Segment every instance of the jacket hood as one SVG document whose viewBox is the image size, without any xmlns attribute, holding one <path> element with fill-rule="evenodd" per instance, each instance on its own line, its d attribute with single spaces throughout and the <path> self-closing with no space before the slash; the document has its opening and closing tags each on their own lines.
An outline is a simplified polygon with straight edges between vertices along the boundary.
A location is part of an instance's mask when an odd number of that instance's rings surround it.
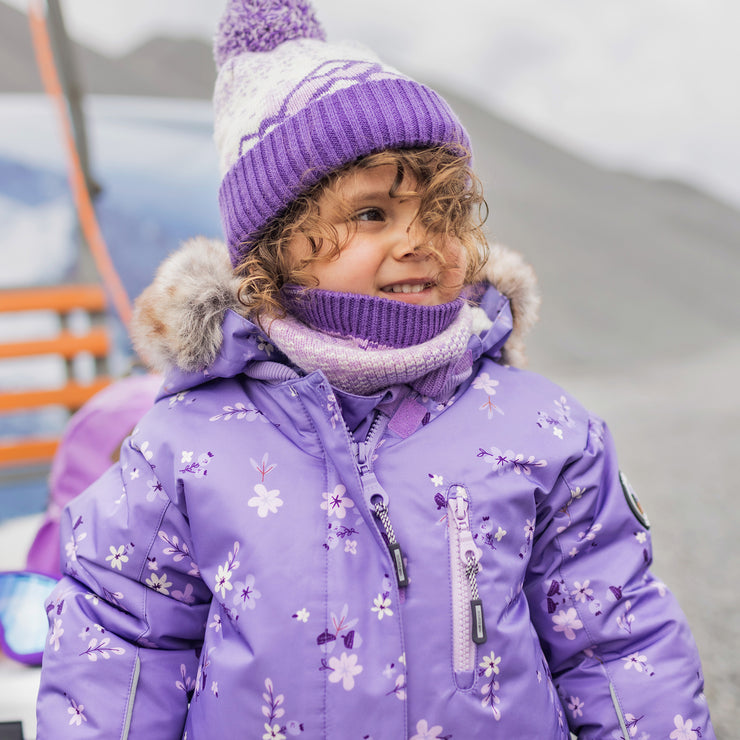
<svg viewBox="0 0 740 740">
<path fill-rule="evenodd" d="M 136 300 L 131 327 L 133 345 L 143 362 L 152 370 L 166 375 L 174 371 L 199 374 L 211 367 L 225 348 L 227 335 L 262 336 L 262 331 L 249 320 L 249 308 L 238 300 L 239 278 L 234 275 L 225 244 L 220 240 L 196 237 L 187 241 L 160 266 L 152 283 Z M 534 271 L 518 253 L 500 245 L 493 245 L 481 279 L 487 288 L 493 288 L 501 296 L 487 297 L 481 303 L 495 324 L 482 339 L 483 352 L 496 346 L 501 362 L 520 367 L 526 365 L 524 337 L 536 321 L 540 302 Z M 511 313 L 511 321 L 495 322 L 502 312 Z M 243 366 L 252 357 L 242 349 L 239 359 Z"/>
</svg>

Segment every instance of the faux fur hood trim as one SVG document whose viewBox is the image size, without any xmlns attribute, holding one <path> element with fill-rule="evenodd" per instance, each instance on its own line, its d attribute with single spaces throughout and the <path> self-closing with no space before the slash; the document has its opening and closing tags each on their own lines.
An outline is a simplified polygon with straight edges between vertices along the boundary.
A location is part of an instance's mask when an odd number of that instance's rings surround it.
<svg viewBox="0 0 740 740">
<path fill-rule="evenodd" d="M 222 324 L 225 313 L 230 309 L 248 319 L 248 309 L 238 301 L 237 295 L 240 279 L 234 276 L 226 246 L 219 240 L 196 237 L 187 241 L 161 264 L 152 283 L 136 300 L 131 327 L 132 344 L 143 362 L 156 372 L 165 373 L 176 367 L 183 371 L 194 372 L 208 367 L 215 358 L 222 342 Z M 481 277 L 509 299 L 514 321 L 514 328 L 504 347 L 502 362 L 520 367 L 526 365 L 524 337 L 536 321 L 540 302 L 534 271 L 518 253 L 500 245 L 493 245 Z"/>
</svg>

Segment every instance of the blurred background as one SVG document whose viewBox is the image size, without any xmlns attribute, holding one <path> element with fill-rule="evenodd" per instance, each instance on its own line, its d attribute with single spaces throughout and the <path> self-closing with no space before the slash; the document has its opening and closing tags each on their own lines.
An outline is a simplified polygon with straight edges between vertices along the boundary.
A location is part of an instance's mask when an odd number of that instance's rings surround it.
<svg viewBox="0 0 740 740">
<path fill-rule="evenodd" d="M 351 38 L 372 47 L 383 59 L 441 91 L 466 124 L 473 141 L 476 167 L 487 189 L 490 237 L 521 251 L 537 270 L 543 297 L 542 317 L 529 342 L 530 367 L 553 378 L 607 420 L 616 438 L 622 464 L 651 518 L 657 574 L 674 590 L 689 617 L 703 658 L 708 699 L 719 738 L 735 737 L 737 697 L 740 693 L 740 598 L 735 586 L 740 578 L 739 520 L 734 471 L 740 448 L 740 188 L 739 5 L 728 0 L 540 0 L 376 1 L 361 5 L 340 0 L 313 1 L 330 39 Z M 181 240 L 193 234 L 220 235 L 216 196 L 219 180 L 211 137 L 210 97 L 214 78 L 210 42 L 223 3 L 194 0 L 72 1 L 61 3 L 80 83 L 98 223 L 117 272 L 131 298 L 147 286 L 157 265 Z M 43 88 L 34 56 L 24 0 L 4 0 L 0 12 L 0 290 L 77 281 L 85 254 L 67 179 L 68 162 L 59 116 Z M 21 567 L 46 499 L 45 488 L 9 475 L 0 491 L 0 570 Z M 23 718 L 27 738 L 33 737 L 34 671 L 0 658 L 0 720 Z M 57 358 L 0 360 L 0 392 L 33 382 L 48 386 L 65 373 Z M 57 316 L 0 316 L 0 341 L 47 333 Z M 52 409 L 40 417 L 16 414 L 0 418 L 0 434 L 11 437 L 64 422 Z M 112 373 L 124 372 L 131 360 L 124 330 L 113 320 Z"/>
</svg>

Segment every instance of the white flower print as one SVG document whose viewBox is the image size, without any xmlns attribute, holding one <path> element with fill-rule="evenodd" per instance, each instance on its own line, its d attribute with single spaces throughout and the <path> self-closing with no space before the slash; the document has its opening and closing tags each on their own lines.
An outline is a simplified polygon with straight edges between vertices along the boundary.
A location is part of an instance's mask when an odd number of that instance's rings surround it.
<svg viewBox="0 0 740 740">
<path fill-rule="evenodd" d="M 554 631 L 559 632 L 563 632 L 565 636 L 568 640 L 574 640 L 576 636 L 575 631 L 583 628 L 583 624 L 578 617 L 576 609 L 570 608 L 552 616 L 552 620 L 554 623 Z"/>
<path fill-rule="evenodd" d="M 183 452 L 183 458 L 187 459 L 187 465 L 182 469 L 179 472 L 191 474 L 199 478 L 208 476 L 208 470 L 207 468 L 214 456 L 213 452 L 207 451 L 200 454 L 195 462 L 192 462 L 193 452 Z M 185 459 L 181 462 L 185 462 Z"/>
<path fill-rule="evenodd" d="M 345 549 L 344 551 L 351 554 L 356 555 L 357 551 L 357 541 L 348 539 L 345 543 Z"/>
<path fill-rule="evenodd" d="M 265 338 L 259 338 L 257 344 L 258 349 L 265 352 L 269 357 L 274 349 L 273 345 L 269 343 Z"/>
<path fill-rule="evenodd" d="M 528 543 L 531 543 L 533 539 L 535 531 L 535 523 L 533 519 L 527 519 L 525 524 L 524 529 L 525 538 Z"/>
<path fill-rule="evenodd" d="M 503 451 L 493 445 L 488 451 L 480 447 L 476 457 L 482 458 L 488 463 L 492 465 L 496 474 L 501 475 L 507 472 L 513 471 L 518 475 L 530 475 L 533 468 L 542 467 L 547 467 L 547 461 L 543 459 L 537 460 L 535 456 L 531 455 L 525 457 L 524 453 L 516 453 L 511 450 Z"/>
<path fill-rule="evenodd" d="M 429 473 L 428 476 L 433 484 L 435 488 L 439 487 L 444 485 L 444 480 L 443 476 L 436 474 Z"/>
<path fill-rule="evenodd" d="M 488 373 L 482 373 L 476 377 L 472 385 L 474 389 L 482 390 L 489 396 L 495 395 L 497 386 L 499 385 L 499 381 L 491 378 Z"/>
<path fill-rule="evenodd" d="M 184 449 L 181 453 L 181 464 L 191 463 L 193 457 L 194 451 L 185 451 Z"/>
<path fill-rule="evenodd" d="M 153 456 L 153 452 L 150 448 L 150 443 L 147 441 L 145 441 L 139 446 L 136 441 L 132 439 L 132 443 L 131 444 L 132 448 L 139 451 L 147 461 L 151 460 Z"/>
<path fill-rule="evenodd" d="M 208 626 L 212 629 L 214 629 L 216 633 L 220 633 L 222 626 L 222 620 L 220 614 L 215 614 L 211 622 Z"/>
<path fill-rule="evenodd" d="M 286 737 L 284 733 L 286 731 L 291 735 L 299 735 L 303 730 L 303 726 L 301 722 L 295 720 L 283 721 L 282 724 L 274 721 L 284 717 L 285 713 L 284 706 L 285 698 L 283 694 L 276 694 L 274 688 L 272 680 L 268 677 L 265 681 L 265 691 L 262 695 L 264 702 L 262 709 L 262 713 L 266 719 L 264 726 L 265 732 L 262 736 L 263 740 L 285 740 Z"/>
<path fill-rule="evenodd" d="M 507 531 L 500 526 L 499 526 L 497 531 L 494 536 L 497 541 L 500 542 L 507 533 Z"/>
<path fill-rule="evenodd" d="M 670 733 L 669 738 L 672 740 L 697 740 L 698 736 L 697 731 L 693 730 L 693 720 L 691 719 L 684 720 L 681 714 L 677 714 L 674 718 L 675 729 Z"/>
<path fill-rule="evenodd" d="M 125 653 L 125 649 L 120 647 L 110 647 L 110 638 L 107 637 L 100 640 L 93 638 L 89 641 L 87 649 L 80 654 L 88 657 L 91 662 L 96 662 L 100 656 L 105 660 L 110 659 L 110 654 L 121 655 Z"/>
<path fill-rule="evenodd" d="M 232 575 L 227 563 L 225 566 L 219 565 L 216 577 L 216 591 L 221 593 L 222 598 L 225 598 L 227 590 L 232 590 L 233 586 L 230 581 Z"/>
<path fill-rule="evenodd" d="M 583 716 L 583 708 L 586 704 L 578 697 L 570 696 L 568 703 L 568 707 L 571 711 L 574 719 L 580 717 L 578 716 Z"/>
<path fill-rule="evenodd" d="M 180 673 L 181 679 L 175 682 L 175 687 L 186 693 L 192 690 L 195 686 L 195 680 L 191 677 L 187 675 L 187 670 L 185 664 L 181 664 L 180 669 Z"/>
<path fill-rule="evenodd" d="M 236 558 L 240 548 L 238 540 L 234 545 L 232 549 L 228 554 L 227 561 L 223 566 L 219 565 L 216 577 L 216 584 L 215 588 L 217 592 L 221 594 L 222 598 L 226 598 L 226 591 L 234 589 L 231 581 L 232 571 L 239 567 L 240 563 Z"/>
<path fill-rule="evenodd" d="M 325 500 L 321 504 L 321 508 L 328 511 L 329 515 L 334 515 L 339 519 L 345 519 L 348 509 L 354 508 L 354 503 L 349 497 L 345 497 L 346 489 L 344 485 L 339 484 L 335 487 L 333 492 L 324 492 L 322 495 Z"/>
<path fill-rule="evenodd" d="M 87 534 L 85 531 L 79 534 L 73 534 L 65 545 L 65 553 L 68 560 L 72 562 L 76 561 L 79 543 L 86 538 Z"/>
<path fill-rule="evenodd" d="M 395 680 L 393 689 L 385 695 L 395 695 L 399 701 L 406 701 L 406 678 L 404 674 L 399 674 Z"/>
<path fill-rule="evenodd" d="M 582 583 L 575 581 L 574 584 L 575 588 L 571 591 L 571 595 L 576 599 L 574 600 L 584 603 L 593 596 L 593 591 L 589 586 L 590 582 L 589 578 Z"/>
<path fill-rule="evenodd" d="M 158 496 L 163 499 L 167 498 L 160 481 L 155 478 L 147 480 L 147 485 L 149 489 L 146 496 L 147 501 L 150 502 L 154 501 Z"/>
<path fill-rule="evenodd" d="M 60 646 L 60 637 L 64 634 L 64 630 L 62 627 L 62 620 L 55 617 L 53 627 L 49 636 L 49 645 L 53 646 L 55 652 L 59 650 Z"/>
<path fill-rule="evenodd" d="M 224 413 L 216 415 L 210 418 L 209 421 L 219 421 L 217 420 L 229 421 L 233 418 L 240 420 L 244 419 L 248 422 L 251 422 L 262 416 L 262 412 L 255 408 L 251 407 L 246 407 L 242 402 L 238 402 L 231 406 L 227 405 L 222 407 Z"/>
<path fill-rule="evenodd" d="M 374 605 L 370 610 L 377 613 L 378 620 L 382 620 L 383 617 L 387 615 L 390 616 L 394 614 L 391 608 L 391 600 L 388 593 L 380 593 L 373 601 Z"/>
<path fill-rule="evenodd" d="M 625 603 L 624 613 L 616 618 L 617 623 L 620 629 L 630 634 L 632 633 L 632 626 L 635 621 L 635 615 L 630 613 L 632 605 L 629 599 Z"/>
<path fill-rule="evenodd" d="M 139 472 L 138 468 L 133 468 L 130 473 L 130 480 L 133 481 L 138 479 L 140 475 L 140 470 Z"/>
<path fill-rule="evenodd" d="M 233 598 L 234 605 L 240 606 L 244 610 L 248 609 L 253 610 L 256 606 L 256 601 L 261 597 L 261 593 L 254 588 L 255 578 L 254 574 L 248 574 L 243 582 L 237 582 L 235 585 L 236 592 Z"/>
<path fill-rule="evenodd" d="M 264 728 L 265 728 L 265 732 L 262 737 L 262 740 L 286 740 L 286 736 L 282 734 L 280 725 L 276 723 L 272 725 L 265 723 Z"/>
<path fill-rule="evenodd" d="M 179 562 L 186 557 L 190 558 L 189 548 L 185 540 L 181 543 L 177 535 L 169 535 L 160 529 L 158 537 L 169 546 L 165 547 L 162 552 L 165 555 L 171 556 L 175 562 Z M 191 566 L 188 575 L 196 576 L 200 575 L 197 565 L 191 560 Z"/>
<path fill-rule="evenodd" d="M 443 730 L 442 726 L 437 725 L 429 727 L 427 720 L 423 719 L 417 722 L 416 729 L 416 734 L 411 737 L 410 740 L 440 740 L 440 737 Z"/>
<path fill-rule="evenodd" d="M 361 665 L 357 665 L 358 657 L 355 653 L 350 655 L 343 651 L 340 657 L 331 657 L 328 662 L 332 672 L 329 676 L 329 681 L 336 683 L 341 681 L 344 690 L 348 691 L 353 689 L 355 684 L 355 676 L 362 672 L 363 668 Z"/>
<path fill-rule="evenodd" d="M 128 562 L 129 558 L 126 554 L 126 546 L 122 545 L 117 548 L 111 545 L 109 548 L 110 554 L 105 559 L 110 562 L 111 567 L 120 571 L 122 570 L 122 564 Z"/>
<path fill-rule="evenodd" d="M 173 585 L 169 580 L 168 582 L 166 572 L 164 571 L 160 577 L 156 573 L 152 573 L 150 577 L 146 579 L 146 585 L 164 595 L 169 595 L 169 587 Z"/>
<path fill-rule="evenodd" d="M 658 590 L 659 595 L 661 598 L 665 597 L 668 592 L 666 586 L 663 582 L 657 581 L 653 581 L 650 585 L 654 588 Z"/>
<path fill-rule="evenodd" d="M 635 533 L 635 537 L 638 543 L 643 544 L 647 541 L 647 533 L 643 531 L 640 531 Z"/>
<path fill-rule="evenodd" d="M 176 404 L 184 401 L 189 392 L 190 391 L 183 391 L 171 397 L 169 401 L 169 406 L 172 407 Z"/>
<path fill-rule="evenodd" d="M 501 661 L 501 657 L 496 657 L 493 651 L 488 656 L 484 656 L 479 666 L 483 669 L 485 677 L 491 677 L 492 675 L 499 674 L 500 670 L 499 666 Z"/>
<path fill-rule="evenodd" d="M 292 617 L 301 622 L 305 623 L 309 620 L 310 612 L 306 609 L 302 608 L 299 610 Z"/>
<path fill-rule="evenodd" d="M 71 706 L 67 710 L 70 715 L 69 725 L 81 726 L 82 722 L 87 722 L 87 718 L 84 714 L 84 704 L 77 704 L 74 699 L 70 699 Z"/>
<path fill-rule="evenodd" d="M 269 513 L 277 513 L 279 507 L 283 506 L 283 501 L 280 497 L 280 491 L 277 489 L 269 490 L 261 483 L 254 485 L 254 490 L 256 495 L 249 499 L 248 504 L 251 507 L 257 507 L 258 516 L 265 519 Z"/>
<path fill-rule="evenodd" d="M 637 672 L 643 672 L 647 667 L 647 657 L 644 655 L 640 655 L 639 652 L 631 653 L 628 657 L 622 659 L 625 663 L 624 669 L 627 670 L 634 667 Z"/>
</svg>

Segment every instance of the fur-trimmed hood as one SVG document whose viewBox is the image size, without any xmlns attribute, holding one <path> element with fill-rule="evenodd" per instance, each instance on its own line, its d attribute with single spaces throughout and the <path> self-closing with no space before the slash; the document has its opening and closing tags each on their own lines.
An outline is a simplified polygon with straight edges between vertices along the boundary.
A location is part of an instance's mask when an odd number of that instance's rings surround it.
<svg viewBox="0 0 740 740">
<path fill-rule="evenodd" d="M 152 283 L 136 300 L 131 329 L 133 344 L 142 361 L 153 370 L 162 373 L 174 371 L 197 372 L 209 367 L 219 353 L 224 337 L 222 327 L 226 313 L 230 310 L 249 321 L 248 308 L 239 302 L 237 295 L 240 281 L 234 274 L 225 245 L 220 240 L 196 237 L 189 240 L 162 263 Z M 501 349 L 502 362 L 520 367 L 526 364 L 524 337 L 536 321 L 540 301 L 534 272 L 518 253 L 499 245 L 493 245 L 482 277 L 508 300 L 513 318 L 513 328 Z"/>
</svg>

